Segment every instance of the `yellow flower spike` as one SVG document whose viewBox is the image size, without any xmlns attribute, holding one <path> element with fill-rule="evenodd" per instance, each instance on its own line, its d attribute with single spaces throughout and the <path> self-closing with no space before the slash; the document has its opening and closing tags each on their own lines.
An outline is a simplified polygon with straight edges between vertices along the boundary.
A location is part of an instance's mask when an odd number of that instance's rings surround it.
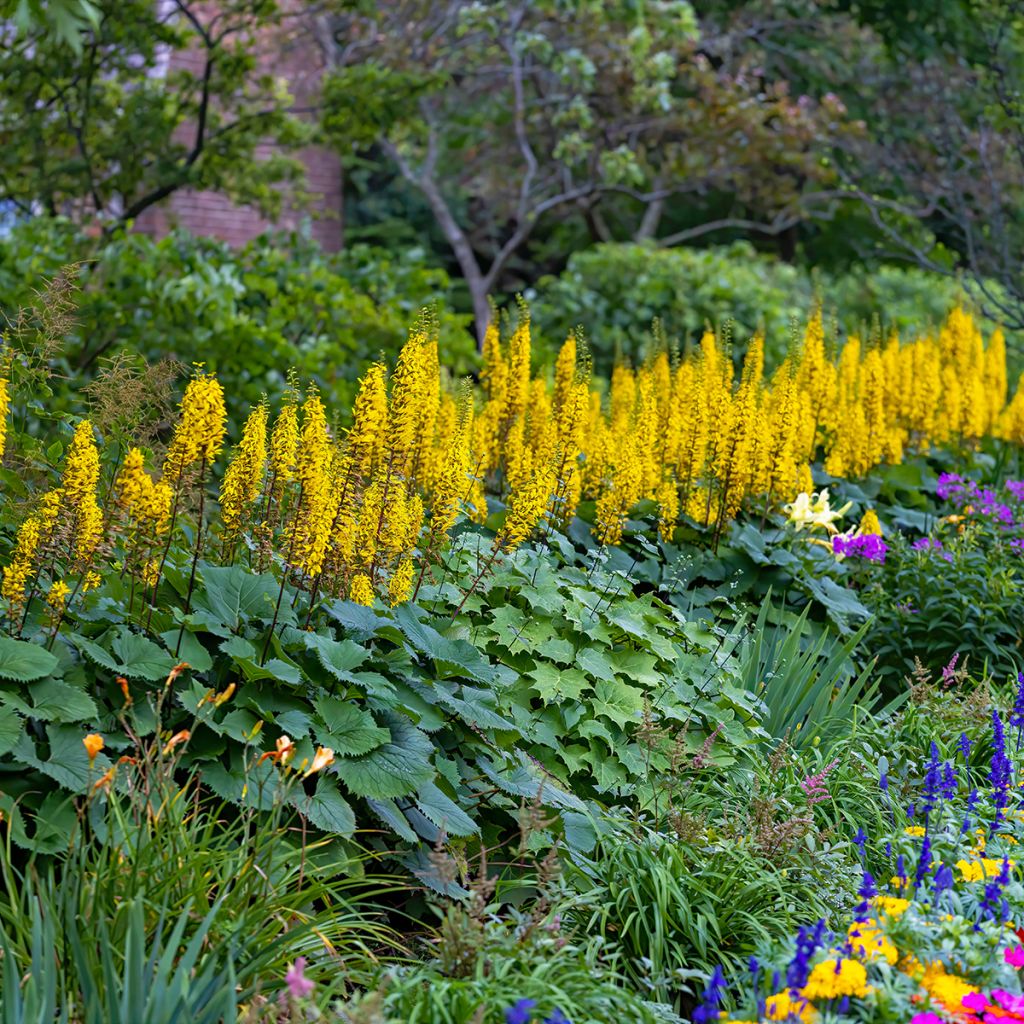
<svg viewBox="0 0 1024 1024">
<path fill-rule="evenodd" d="M 241 440 L 225 473 L 220 490 L 221 519 L 224 535 L 230 539 L 241 529 L 245 512 L 260 496 L 267 457 L 267 442 L 266 438 L 268 411 L 266 404 L 261 402 L 250 414 L 245 423 Z"/>
<path fill-rule="evenodd" d="M 373 589 L 369 577 L 364 574 L 358 574 L 353 579 L 350 585 L 349 594 L 349 600 L 357 604 L 369 607 L 373 605 L 375 599 Z"/>
<path fill-rule="evenodd" d="M 100 543 L 103 532 L 103 516 L 97 501 L 97 489 L 100 471 L 99 451 L 95 439 L 91 422 L 83 419 L 77 426 L 68 451 L 61 480 L 60 497 L 64 518 L 70 526 L 74 539 L 75 558 L 82 564 L 91 557 Z"/>
<path fill-rule="evenodd" d="M 411 593 L 415 572 L 413 561 L 409 558 L 405 558 L 393 572 L 388 583 L 388 602 L 390 606 L 394 607 L 408 600 Z"/>
<path fill-rule="evenodd" d="M 92 733 L 85 736 L 82 741 L 87 753 L 90 765 L 94 762 L 96 757 L 104 748 L 105 744 L 103 738 L 100 734 Z"/>
<path fill-rule="evenodd" d="M 48 605 L 56 611 L 63 610 L 71 591 L 70 587 L 61 580 L 52 584 L 47 593 L 46 601 Z"/>
<path fill-rule="evenodd" d="M 874 509 L 868 509 L 861 518 L 858 529 L 859 534 L 864 536 L 871 535 L 882 536 L 882 528 L 879 520 L 877 514 Z"/>
<path fill-rule="evenodd" d="M 181 403 L 181 416 L 168 449 L 164 465 L 164 477 L 175 487 L 179 484 L 185 470 L 202 460 L 209 467 L 223 446 L 227 417 L 223 389 L 215 377 L 200 370 L 189 382 Z"/>
<path fill-rule="evenodd" d="M 303 778 L 306 778 L 321 771 L 325 768 L 334 763 L 335 757 L 334 751 L 331 748 L 319 747 L 310 766 L 303 773 Z"/>
<path fill-rule="evenodd" d="M 7 431 L 7 418 L 10 406 L 9 389 L 9 382 L 6 376 L 0 376 L 0 462 L 1 464 L 5 450 Z"/>
</svg>

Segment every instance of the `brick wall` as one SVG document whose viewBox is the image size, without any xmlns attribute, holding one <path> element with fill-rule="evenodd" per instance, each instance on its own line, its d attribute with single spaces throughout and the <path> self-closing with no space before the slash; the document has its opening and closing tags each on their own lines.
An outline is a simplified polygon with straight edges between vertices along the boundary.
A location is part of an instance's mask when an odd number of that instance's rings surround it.
<svg viewBox="0 0 1024 1024">
<path fill-rule="evenodd" d="M 177 225 L 196 234 L 212 236 L 239 246 L 269 228 L 293 229 L 309 218 L 314 237 L 328 250 L 337 250 L 342 245 L 342 172 L 338 156 L 327 148 L 309 147 L 298 154 L 306 169 L 306 190 L 314 196 L 308 205 L 298 208 L 286 201 L 279 217 L 273 222 L 266 220 L 255 208 L 234 205 L 227 197 L 215 192 L 179 190 L 162 203 L 148 209 L 136 221 L 135 230 L 159 237 Z M 313 16 L 303 14 L 303 0 L 291 0 L 287 31 L 267 36 L 260 49 L 260 69 L 286 78 L 298 109 L 313 106 L 327 63 Z M 175 53 L 170 57 L 169 66 L 200 69 L 199 54 Z M 256 159 L 272 151 L 272 145 L 268 143 L 257 150 Z"/>
</svg>

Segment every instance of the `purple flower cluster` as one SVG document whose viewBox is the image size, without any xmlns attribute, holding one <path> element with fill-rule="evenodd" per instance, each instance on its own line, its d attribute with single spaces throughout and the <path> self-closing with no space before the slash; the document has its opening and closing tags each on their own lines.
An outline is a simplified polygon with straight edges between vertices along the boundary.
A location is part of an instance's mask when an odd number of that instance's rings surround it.
<svg viewBox="0 0 1024 1024">
<path fill-rule="evenodd" d="M 873 534 L 866 534 L 861 536 L 847 537 L 836 535 L 833 539 L 833 551 L 836 556 L 857 557 L 876 563 L 884 563 L 888 547 L 880 536 Z"/>
<path fill-rule="evenodd" d="M 532 1012 L 538 1003 L 533 999 L 524 998 L 519 1000 L 511 1007 L 507 1008 L 504 1012 L 506 1024 L 530 1024 L 532 1017 Z M 551 1015 L 544 1018 L 542 1024 L 572 1024 L 560 1009 L 555 1009 Z"/>
<path fill-rule="evenodd" d="M 910 545 L 914 551 L 938 552 L 940 557 L 948 562 L 952 562 L 953 558 L 952 554 L 944 549 L 944 546 L 941 541 L 928 537 L 921 537 Z"/>
<path fill-rule="evenodd" d="M 993 731 L 992 752 L 989 780 L 993 790 L 995 809 L 993 828 L 1003 819 L 1003 812 L 1008 803 L 1012 772 L 1012 765 L 1006 753 L 1004 729 L 998 710 L 993 710 L 992 715 Z"/>
<path fill-rule="evenodd" d="M 702 996 L 700 1003 L 694 1011 L 692 1017 L 694 1024 L 709 1024 L 719 1019 L 719 1006 L 725 993 L 726 985 L 724 975 L 720 966 L 716 966 Z"/>
</svg>

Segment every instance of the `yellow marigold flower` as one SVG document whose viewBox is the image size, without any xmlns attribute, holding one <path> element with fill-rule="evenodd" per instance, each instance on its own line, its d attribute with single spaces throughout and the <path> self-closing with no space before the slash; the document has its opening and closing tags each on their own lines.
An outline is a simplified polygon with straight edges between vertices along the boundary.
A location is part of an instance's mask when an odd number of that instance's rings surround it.
<svg viewBox="0 0 1024 1024">
<path fill-rule="evenodd" d="M 65 607 L 67 599 L 71 592 L 70 588 L 64 581 L 57 581 L 52 584 L 47 594 L 46 600 L 48 605 L 54 609 L 59 611 Z"/>
<path fill-rule="evenodd" d="M 181 415 L 166 456 L 164 467 L 164 477 L 176 485 L 185 469 L 202 460 L 208 467 L 221 450 L 226 432 L 226 411 L 222 386 L 214 376 L 200 371 L 189 381 L 180 406 Z"/>
<path fill-rule="evenodd" d="M 266 435 L 268 415 L 267 405 L 261 403 L 252 410 L 246 421 L 241 440 L 223 478 L 220 491 L 221 516 L 225 535 L 231 537 L 241 529 L 243 517 L 246 510 L 260 495 L 267 456 Z"/>
<path fill-rule="evenodd" d="M 0 377 L 0 463 L 2 463 L 5 448 L 7 432 L 7 418 L 9 411 L 10 404 L 9 395 L 9 381 L 4 377 Z"/>
<path fill-rule="evenodd" d="M 962 859 L 955 864 L 961 875 L 962 880 L 968 882 L 980 881 L 998 876 L 1002 869 L 1002 861 L 990 858 L 981 858 L 968 861 Z M 1010 867 L 1014 865 L 1015 861 L 1010 861 Z"/>
<path fill-rule="evenodd" d="M 882 536 L 882 529 L 877 514 L 874 509 L 868 509 L 863 515 L 859 524 L 858 531 L 860 535 L 871 535 Z"/>
<path fill-rule="evenodd" d="M 87 753 L 91 765 L 97 756 L 104 748 L 105 744 L 101 734 L 92 733 L 85 736 L 82 741 Z"/>
<path fill-rule="evenodd" d="M 884 958 L 889 964 L 896 964 L 899 957 L 897 948 L 879 928 L 863 923 L 858 923 L 850 926 L 848 930 L 848 937 L 852 951 L 859 956 L 868 959 L 879 957 Z"/>
<path fill-rule="evenodd" d="M 414 578 L 414 567 L 412 559 L 408 558 L 402 560 L 392 574 L 388 584 L 389 604 L 393 607 L 408 600 L 411 592 Z"/>
<path fill-rule="evenodd" d="M 374 595 L 371 583 L 369 577 L 364 574 L 358 574 L 353 579 L 350 585 L 349 596 L 349 600 L 355 603 L 366 606 L 372 606 L 374 602 Z"/>
<path fill-rule="evenodd" d="M 767 997 L 764 1012 L 767 1019 L 773 1021 L 787 1021 L 798 1020 L 805 1024 L 809 1024 L 817 1019 L 818 1015 L 810 1001 L 797 990 L 786 990 Z"/>
<path fill-rule="evenodd" d="M 934 1001 L 938 1002 L 950 1013 L 960 1013 L 964 996 L 977 991 L 977 989 L 958 976 L 946 973 L 945 966 L 940 962 L 934 962 L 926 967 L 920 983 Z"/>
<path fill-rule="evenodd" d="M 864 965 L 854 959 L 827 959 L 815 965 L 802 992 L 805 997 L 811 1000 L 841 998 L 845 996 L 865 997 L 871 990 L 867 983 L 867 974 Z"/>
<path fill-rule="evenodd" d="M 887 896 L 876 896 L 871 902 L 872 906 L 884 914 L 893 917 L 898 917 L 902 915 L 909 906 L 910 901 L 904 898 Z"/>
</svg>

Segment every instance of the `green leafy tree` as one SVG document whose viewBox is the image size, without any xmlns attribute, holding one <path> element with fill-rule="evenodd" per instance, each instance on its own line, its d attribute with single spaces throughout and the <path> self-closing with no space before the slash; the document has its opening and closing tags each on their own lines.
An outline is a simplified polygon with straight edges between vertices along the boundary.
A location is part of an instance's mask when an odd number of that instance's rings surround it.
<svg viewBox="0 0 1024 1024">
<path fill-rule="evenodd" d="M 809 201 L 832 199 L 818 141 L 843 118 L 838 105 L 791 98 L 783 80 L 764 81 L 744 48 L 704 36 L 692 6 L 683 0 L 660 3 L 602 2 L 595 0 L 506 0 L 485 4 L 461 0 L 441 5 L 421 0 L 403 0 L 385 5 L 342 2 L 333 26 L 338 65 L 325 90 L 325 126 L 345 153 L 358 156 L 373 145 L 425 200 L 468 285 L 479 335 L 489 321 L 488 295 L 541 223 L 572 216 L 585 218 L 597 238 L 653 238 L 670 245 L 721 229 L 780 231 L 805 216 Z M 659 231 L 666 208 L 720 192 L 732 198 L 723 215 L 666 236 Z"/>
<path fill-rule="evenodd" d="M 258 48 L 285 28 L 284 16 L 275 0 L 227 0 L 214 6 L 186 0 L 96 0 L 88 4 L 16 4 L 26 13 L 0 53 L 0 202 L 29 214 L 38 210 L 71 215 L 79 221 L 99 220 L 108 230 L 130 220 L 180 188 L 212 188 L 272 213 L 281 203 L 280 183 L 298 181 L 299 163 L 286 151 L 306 140 L 310 128 L 291 112 L 292 101 L 282 80 L 258 68 Z M 277 144 L 267 158 L 254 159 L 256 145 L 269 141 Z"/>
</svg>

